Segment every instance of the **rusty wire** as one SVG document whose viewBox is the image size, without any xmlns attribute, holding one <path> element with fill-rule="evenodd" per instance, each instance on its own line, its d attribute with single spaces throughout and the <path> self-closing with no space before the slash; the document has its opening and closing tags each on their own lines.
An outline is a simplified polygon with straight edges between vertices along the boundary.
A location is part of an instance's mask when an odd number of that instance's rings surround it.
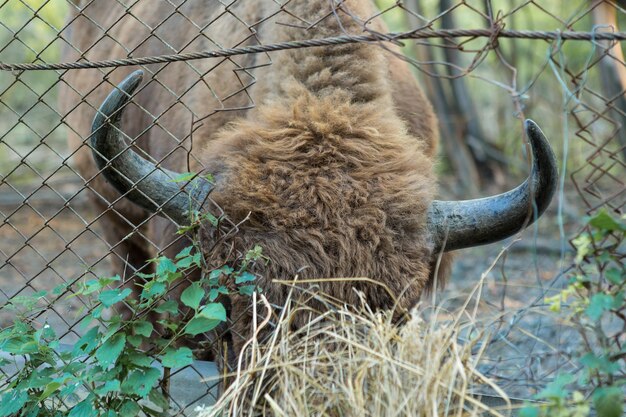
<svg viewBox="0 0 626 417">
<path fill-rule="evenodd" d="M 88 62 L 44 63 L 0 63 L 0 70 L 8 71 L 41 70 L 58 70 L 117 67 L 166 63 L 212 58 L 219 58 L 303 48 L 326 46 L 334 46 L 353 43 L 361 43 L 377 41 L 393 41 L 413 39 L 454 38 L 466 37 L 473 38 L 499 38 L 549 40 L 600 41 L 626 41 L 626 32 L 600 32 L 546 31 L 509 30 L 498 28 L 493 29 L 461 29 L 439 30 L 418 30 L 400 33 L 373 34 L 367 35 L 348 35 L 319 39 L 308 39 L 264 45 L 259 45 L 234 48 L 228 48 L 212 51 L 193 52 L 178 54 Z"/>
</svg>

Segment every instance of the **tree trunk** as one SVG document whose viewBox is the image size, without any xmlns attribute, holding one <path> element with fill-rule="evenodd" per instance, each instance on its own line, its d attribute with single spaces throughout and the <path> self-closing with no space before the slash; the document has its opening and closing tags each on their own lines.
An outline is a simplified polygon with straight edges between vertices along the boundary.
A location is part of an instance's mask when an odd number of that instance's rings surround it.
<svg viewBox="0 0 626 417">
<path fill-rule="evenodd" d="M 626 117 L 626 68 L 624 64 L 624 57 L 620 42 L 610 41 L 599 41 L 598 51 L 600 55 L 599 68 L 604 95 L 607 100 L 607 106 L 611 109 L 608 115 L 615 124 L 615 136 L 620 145 L 624 161 L 626 161 L 626 128 L 623 122 Z M 593 6 L 592 17 L 594 25 L 599 25 L 598 31 L 618 31 L 617 11 L 614 5 L 601 0 L 592 0 Z M 625 1 L 618 2 L 623 5 Z"/>
<path fill-rule="evenodd" d="M 457 174 L 463 192 L 471 196 L 477 194 L 481 179 L 474 159 L 464 139 L 464 130 L 460 121 L 460 110 L 456 105 L 456 101 L 448 99 L 453 93 L 447 80 L 441 76 L 437 67 L 433 65 L 424 65 L 424 69 L 432 75 L 426 82 L 422 83 L 425 91 L 433 105 L 438 118 L 443 150 L 452 168 Z M 435 62 L 440 61 L 436 56 L 434 46 L 421 46 L 416 44 L 412 49 L 412 54 L 421 62 Z M 415 28 L 421 26 L 417 18 L 411 14 L 406 14 L 409 28 Z M 415 0 L 413 4 L 413 10 L 419 11 L 419 0 Z M 430 44 L 428 39 L 423 43 Z"/>
</svg>

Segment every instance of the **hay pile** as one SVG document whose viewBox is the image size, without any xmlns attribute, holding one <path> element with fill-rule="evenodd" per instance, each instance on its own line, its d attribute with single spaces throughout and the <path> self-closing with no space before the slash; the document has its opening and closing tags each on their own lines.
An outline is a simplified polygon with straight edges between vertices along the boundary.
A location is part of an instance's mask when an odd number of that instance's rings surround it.
<svg viewBox="0 0 626 417">
<path fill-rule="evenodd" d="M 431 319 L 427 322 L 416 312 L 406 316 L 404 326 L 393 325 L 391 313 L 373 313 L 365 307 L 358 312 L 339 307 L 323 313 L 312 312 L 304 303 L 292 303 L 275 319 L 277 326 L 269 342 L 260 345 L 254 338 L 246 347 L 246 360 L 240 360 L 240 367 L 231 384 L 214 406 L 200 410 L 199 417 L 226 416 L 428 416 L 432 417 L 453 416 L 503 415 L 479 402 L 471 393 L 478 387 L 488 386 L 499 393 L 498 388 L 479 373 L 476 368 L 486 337 L 460 324 L 460 315 L 454 317 L 447 314 L 447 321 Z M 308 326 L 297 331 L 289 330 L 290 318 L 295 314 L 307 314 L 310 318 Z M 458 342 L 460 332 L 474 335 L 463 343 Z M 258 327 L 267 326 L 271 314 L 268 307 L 262 312 L 269 314 Z"/>
</svg>

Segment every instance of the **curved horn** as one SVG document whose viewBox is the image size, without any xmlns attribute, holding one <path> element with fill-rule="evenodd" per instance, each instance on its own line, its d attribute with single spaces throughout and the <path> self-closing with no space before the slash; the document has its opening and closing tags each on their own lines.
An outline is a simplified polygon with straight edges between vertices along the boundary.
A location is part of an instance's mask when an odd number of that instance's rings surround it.
<svg viewBox="0 0 626 417">
<path fill-rule="evenodd" d="M 557 187 L 558 175 L 555 156 L 544 134 L 533 120 L 526 120 L 524 124 L 531 145 L 533 161 L 531 174 L 527 180 L 515 189 L 499 195 L 480 199 L 461 201 L 433 201 L 428 212 L 428 228 L 437 251 L 448 251 L 495 242 L 513 235 L 534 222 L 547 208 Z"/>
<path fill-rule="evenodd" d="M 125 195 L 132 201 L 150 212 L 160 211 L 180 225 L 189 223 L 189 211 L 198 209 L 212 188 L 211 182 L 198 176 L 183 187 L 171 180 L 180 177 L 178 173 L 159 167 L 137 155 L 124 141 L 120 125 L 125 105 L 129 102 L 132 94 L 141 82 L 143 77 L 143 71 L 138 70 L 126 77 L 106 98 L 96 113 L 92 126 L 91 143 L 94 159 L 106 178 L 120 193 Z"/>
</svg>

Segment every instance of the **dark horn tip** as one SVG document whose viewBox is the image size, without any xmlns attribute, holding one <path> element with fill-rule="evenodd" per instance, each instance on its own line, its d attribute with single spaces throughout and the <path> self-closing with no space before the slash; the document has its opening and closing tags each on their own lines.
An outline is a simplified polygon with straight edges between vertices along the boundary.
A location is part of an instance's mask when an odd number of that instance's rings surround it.
<svg viewBox="0 0 626 417">
<path fill-rule="evenodd" d="M 514 189 L 498 195 L 479 199 L 460 201 L 432 201 L 428 214 L 428 226 L 435 249 L 435 253 L 491 243 L 504 239 L 513 235 L 534 222 L 548 207 L 558 186 L 558 174 L 556 157 L 546 137 L 536 123 L 531 120 L 524 120 L 524 127 L 531 147 L 532 159 L 531 172 L 527 180 Z"/>
<path fill-rule="evenodd" d="M 92 123 L 92 132 L 90 141 L 92 150 L 98 167 L 102 169 L 106 164 L 109 159 L 121 152 L 125 145 L 120 135 L 109 135 L 110 132 L 114 132 L 117 130 L 109 128 L 109 124 L 118 127 L 122 117 L 124 107 L 130 100 L 133 93 L 142 81 L 144 73 L 141 69 L 130 74 L 110 92 L 97 111 Z M 107 160 L 101 158 L 107 155 Z"/>
<path fill-rule="evenodd" d="M 133 72 L 126 77 L 117 87 L 128 94 L 132 94 L 137 87 L 143 79 L 144 71 L 140 69 Z"/>
<path fill-rule="evenodd" d="M 540 130 L 540 129 L 536 122 L 535 122 L 531 119 L 526 119 L 524 122 L 524 126 L 527 131 L 530 129 Z"/>
<path fill-rule="evenodd" d="M 533 157 L 533 161 L 532 170 L 533 170 L 534 190 L 538 191 L 534 197 L 538 213 L 536 215 L 541 215 L 547 208 L 557 188 L 558 182 L 558 173 L 556 157 L 546 137 L 538 126 L 534 121 L 527 119 L 524 123 L 527 135 L 531 145 Z"/>
<path fill-rule="evenodd" d="M 137 70 L 130 74 L 118 85 L 110 93 L 99 108 L 98 115 L 101 115 L 105 117 L 109 117 L 128 102 L 134 92 L 142 81 L 144 73 L 143 70 Z"/>
</svg>

